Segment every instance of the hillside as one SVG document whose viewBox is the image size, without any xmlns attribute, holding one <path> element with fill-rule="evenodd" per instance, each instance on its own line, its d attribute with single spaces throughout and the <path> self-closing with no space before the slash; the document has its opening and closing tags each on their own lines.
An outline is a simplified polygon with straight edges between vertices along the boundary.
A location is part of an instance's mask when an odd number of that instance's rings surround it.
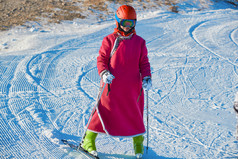
<svg viewBox="0 0 238 159">
<path fill-rule="evenodd" d="M 114 0 L 113 2 L 110 0 L 82 0 L 84 1 L 76 0 L 0 0 L 0 30 L 7 30 L 12 27 L 21 25 L 25 25 L 27 27 L 31 27 L 25 22 L 36 21 L 42 24 L 55 23 L 59 23 L 65 20 L 71 21 L 76 19 L 80 20 L 84 19 L 88 19 L 88 17 L 94 17 L 94 21 L 100 21 L 105 20 L 114 15 L 115 10 L 119 5 L 126 4 L 132 5 L 137 8 L 137 10 L 143 11 L 163 9 L 177 13 L 185 8 L 180 6 L 181 3 L 187 3 L 192 6 L 200 10 L 207 8 L 221 1 L 224 1 L 236 7 L 238 6 L 238 0 L 225 0 L 215 1 L 207 0 L 209 1 L 199 0 L 157 0 L 149 0 L 145 1 L 141 0 Z"/>
</svg>

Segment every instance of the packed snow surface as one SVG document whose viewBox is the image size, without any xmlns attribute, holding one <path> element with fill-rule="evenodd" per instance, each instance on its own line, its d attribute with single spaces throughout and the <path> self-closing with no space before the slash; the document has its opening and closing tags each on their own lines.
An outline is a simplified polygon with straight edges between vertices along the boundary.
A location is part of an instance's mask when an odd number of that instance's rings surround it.
<svg viewBox="0 0 238 159">
<path fill-rule="evenodd" d="M 136 30 L 138 34 L 146 40 L 149 53 L 149 59 L 151 64 L 153 88 L 149 93 L 149 147 L 148 154 L 144 153 L 144 158 L 150 159 L 165 158 L 238 158 L 238 144 L 235 138 L 236 126 L 236 115 L 232 108 L 235 94 L 238 87 L 238 10 L 233 8 L 223 6 L 200 11 L 190 10 L 179 14 L 163 11 L 153 11 L 139 14 Z M 81 141 L 85 125 L 96 102 L 100 78 L 97 72 L 96 61 L 103 37 L 113 32 L 116 22 L 112 19 L 99 23 L 66 22 L 58 25 L 42 26 L 36 23 L 30 28 L 17 27 L 1 34 L 0 43 L 0 151 L 0 158 L 84 158 L 79 154 L 66 146 L 59 140 L 66 139 L 72 143 L 77 144 Z M 104 159 L 127 158 L 133 158 L 132 138 L 114 138 L 100 134 L 96 143 L 99 156 Z M 147 113 L 145 108 L 145 125 L 147 126 L 146 118 Z M 147 138 L 145 138 L 145 147 Z"/>
</svg>

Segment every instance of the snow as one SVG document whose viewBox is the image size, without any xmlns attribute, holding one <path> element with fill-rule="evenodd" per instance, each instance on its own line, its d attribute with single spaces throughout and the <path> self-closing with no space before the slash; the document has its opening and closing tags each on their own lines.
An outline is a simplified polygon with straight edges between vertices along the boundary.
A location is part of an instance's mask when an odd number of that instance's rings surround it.
<svg viewBox="0 0 238 159">
<path fill-rule="evenodd" d="M 185 8 L 189 8 L 177 14 L 162 10 L 156 11 L 140 12 L 136 28 L 137 34 L 146 39 L 152 70 L 153 89 L 149 92 L 149 152 L 143 156 L 148 159 L 156 158 L 238 158 L 238 144 L 235 137 L 236 127 L 236 115 L 232 108 L 238 86 L 238 10 L 222 2 L 200 11 L 193 8 L 187 3 L 180 4 Z M 98 91 L 100 78 L 97 73 L 96 59 L 103 37 L 111 33 L 115 27 L 114 19 L 99 23 L 79 22 L 75 21 L 45 26 L 33 22 L 32 28 L 17 27 L 1 33 L 0 48 L 0 158 L 83 158 L 78 153 L 71 150 L 60 141 L 60 139 L 67 139 L 72 143 L 78 144 L 82 138 L 84 127 L 95 104 Z M 97 139 L 97 149 L 101 158 L 133 158 L 132 138 L 114 138 L 100 134 Z M 146 110 L 145 112 L 145 125 L 146 121 Z"/>
</svg>

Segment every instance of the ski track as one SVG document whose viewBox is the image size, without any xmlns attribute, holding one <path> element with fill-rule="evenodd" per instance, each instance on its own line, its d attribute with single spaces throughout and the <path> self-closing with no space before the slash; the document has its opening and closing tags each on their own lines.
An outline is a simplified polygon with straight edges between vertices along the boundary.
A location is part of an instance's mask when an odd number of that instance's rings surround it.
<svg viewBox="0 0 238 159">
<path fill-rule="evenodd" d="M 238 38 L 237 40 L 238 34 L 238 28 L 236 28 L 232 31 L 231 32 L 229 36 L 230 38 L 237 47 L 238 47 Z M 234 71 L 238 77 L 238 73 L 237 68 L 238 67 L 234 66 Z M 236 58 L 235 62 L 237 63 L 238 62 L 238 58 Z"/>
<path fill-rule="evenodd" d="M 238 34 L 238 28 L 234 28 L 236 29 L 232 30 L 229 36 L 232 41 L 236 44 L 237 47 L 238 45 L 238 39 L 236 39 Z"/>
<path fill-rule="evenodd" d="M 205 42 L 204 41 L 200 40 L 199 39 L 196 35 L 196 30 L 199 30 L 199 28 L 207 23 L 213 23 L 213 21 L 204 21 L 200 23 L 199 23 L 192 27 L 191 27 L 190 31 L 189 31 L 192 38 L 200 45 L 206 49 L 213 54 L 224 60 L 225 60 L 233 65 L 237 67 L 238 65 L 238 64 L 234 63 L 233 60 L 231 60 L 225 56 L 218 53 L 211 48 L 208 47 L 211 46 L 212 46 L 212 42 L 213 43 L 217 45 L 223 44 L 215 38 L 218 38 L 216 37 L 212 38 L 207 36 L 205 40 L 210 42 L 209 45 L 210 46 L 205 46 L 207 45 L 203 43 Z M 220 27 L 218 28 L 216 24 L 216 22 L 213 27 L 210 27 L 209 30 L 216 30 L 215 31 L 215 33 L 218 34 L 221 29 L 221 32 L 223 28 L 232 24 L 237 27 L 238 21 L 231 21 L 233 22 L 224 22 L 224 24 L 220 25 L 222 24 L 217 25 Z M 233 39 L 235 37 L 231 37 L 230 35 L 230 39 L 237 45 Z M 205 35 L 211 35 L 211 33 L 209 34 L 209 32 L 207 30 L 208 34 L 205 34 Z M 222 20 L 219 20 L 220 24 Z M 207 27 L 203 27 L 207 29 L 208 29 Z M 220 48 L 218 47 L 217 47 L 218 49 Z M 225 19 L 223 20 L 225 21 Z M 234 25 L 235 24 L 237 25 Z M 214 29 L 213 28 L 214 26 Z M 231 32 L 232 34 L 232 31 Z"/>
<path fill-rule="evenodd" d="M 144 158 L 212 158 L 237 157 L 238 153 L 235 149 L 234 133 L 228 124 L 230 120 L 233 95 L 237 86 L 237 75 L 238 35 L 237 20 L 232 20 L 224 15 L 218 17 L 208 16 L 204 19 L 196 15 L 175 15 L 171 13 L 163 13 L 156 18 L 139 21 L 137 33 L 146 39 L 147 43 L 152 70 L 153 89 L 149 93 L 150 137 L 149 154 L 145 154 Z M 72 143 L 78 144 L 82 138 L 83 129 L 95 103 L 99 86 L 100 77 L 98 75 L 96 65 L 96 59 L 102 38 L 113 30 L 113 25 L 91 34 L 70 39 L 34 56 L 1 56 L 0 63 L 0 98 L 0 152 L 0 158 L 77 158 L 77 153 L 62 145 L 60 138 L 70 139 Z M 99 134 L 96 144 L 101 158 L 133 158 L 133 150 L 130 138 L 113 138 Z M 143 30 L 146 25 L 151 25 L 150 30 Z M 229 54 L 223 51 L 229 48 Z"/>
</svg>

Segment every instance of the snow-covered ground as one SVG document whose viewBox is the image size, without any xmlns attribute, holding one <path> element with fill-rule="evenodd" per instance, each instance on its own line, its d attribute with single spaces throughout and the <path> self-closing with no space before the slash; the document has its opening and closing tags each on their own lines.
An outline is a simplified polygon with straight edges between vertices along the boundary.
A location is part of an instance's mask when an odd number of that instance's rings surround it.
<svg viewBox="0 0 238 159">
<path fill-rule="evenodd" d="M 153 88 L 149 93 L 149 152 L 143 156 L 148 159 L 167 158 L 238 158 L 238 144 L 235 138 L 236 126 L 236 115 L 232 109 L 235 93 L 238 89 L 238 10 L 224 3 L 207 9 L 200 11 L 193 9 L 187 4 L 181 4 L 181 8 L 189 8 L 179 14 L 163 11 L 153 11 L 139 14 L 136 30 L 138 35 L 142 36 L 147 42 L 152 72 Z M 41 26 L 36 23 L 30 28 L 17 27 L 6 32 L 0 33 L 0 151 L 0 158 L 83 158 L 76 153 L 61 143 L 60 139 L 67 139 L 72 143 L 78 144 L 81 140 L 85 125 L 94 106 L 99 86 L 100 79 L 97 73 L 96 59 L 103 37 L 111 33 L 115 25 L 114 19 L 99 23 L 91 23 L 69 22 L 47 26 Z M 104 159 L 127 158 L 133 158 L 132 138 L 114 138 L 104 135 L 99 135 L 96 142 L 100 158 Z"/>
</svg>

